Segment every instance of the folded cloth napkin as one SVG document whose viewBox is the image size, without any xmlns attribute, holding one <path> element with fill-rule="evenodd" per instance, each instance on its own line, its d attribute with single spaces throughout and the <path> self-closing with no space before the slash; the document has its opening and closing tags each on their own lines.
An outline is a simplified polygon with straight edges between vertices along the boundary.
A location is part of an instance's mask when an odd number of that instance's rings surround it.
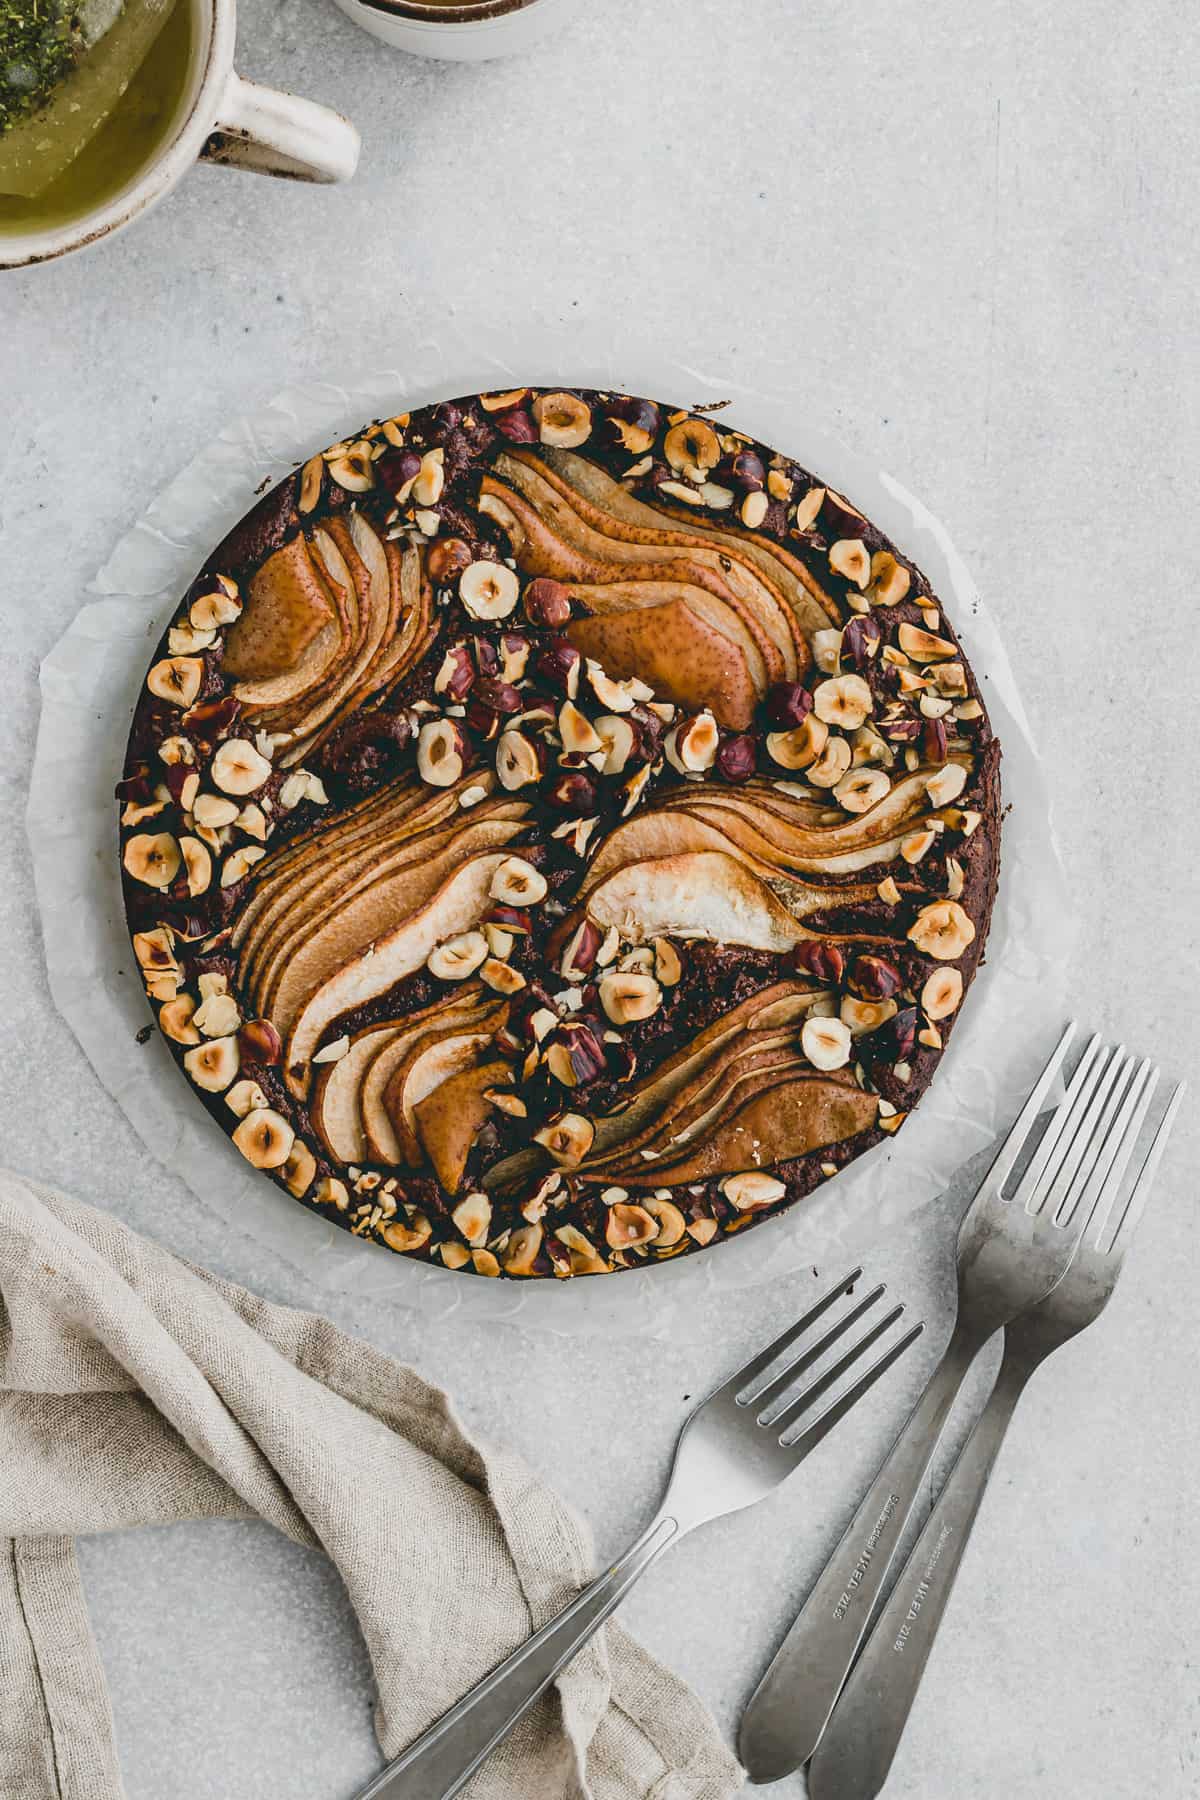
<svg viewBox="0 0 1200 1800">
<path fill-rule="evenodd" d="M 441 1391 L 319 1316 L 280 1307 L 206 1274 L 98 1212 L 0 1171 L 0 1795 L 5 1800 L 123 1800 L 110 1707 L 81 1592 L 72 1539 L 78 1533 L 201 1517 L 260 1516 L 297 1541 L 323 1549 L 341 1572 L 369 1650 L 380 1695 L 375 1726 L 390 1758 L 576 1592 L 590 1568 L 586 1535 L 566 1507 L 513 1456 L 472 1442 Z M 740 1770 L 698 1700 L 617 1627 L 608 1626 L 463 1790 L 475 1800 L 718 1800 L 740 1787 Z"/>
</svg>

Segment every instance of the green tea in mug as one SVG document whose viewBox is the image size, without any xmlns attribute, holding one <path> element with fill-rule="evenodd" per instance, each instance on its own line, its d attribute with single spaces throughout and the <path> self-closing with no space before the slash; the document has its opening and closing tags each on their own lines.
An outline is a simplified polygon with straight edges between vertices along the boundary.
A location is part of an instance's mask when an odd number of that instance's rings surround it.
<svg viewBox="0 0 1200 1800">
<path fill-rule="evenodd" d="M 176 125 L 187 83 L 192 47 L 191 6 L 179 0 L 0 0 L 0 234 L 65 224 L 107 203 L 141 172 Z"/>
</svg>

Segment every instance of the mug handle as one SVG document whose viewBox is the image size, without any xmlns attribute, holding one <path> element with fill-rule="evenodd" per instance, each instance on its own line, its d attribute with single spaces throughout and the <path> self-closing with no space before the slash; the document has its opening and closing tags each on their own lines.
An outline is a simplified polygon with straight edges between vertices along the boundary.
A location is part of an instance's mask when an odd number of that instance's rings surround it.
<svg viewBox="0 0 1200 1800">
<path fill-rule="evenodd" d="M 201 151 L 201 157 L 210 162 L 302 181 L 329 183 L 347 180 L 355 173 L 361 147 L 359 133 L 347 119 L 323 105 L 247 81 L 231 71 L 221 98 L 214 126 Z"/>
</svg>

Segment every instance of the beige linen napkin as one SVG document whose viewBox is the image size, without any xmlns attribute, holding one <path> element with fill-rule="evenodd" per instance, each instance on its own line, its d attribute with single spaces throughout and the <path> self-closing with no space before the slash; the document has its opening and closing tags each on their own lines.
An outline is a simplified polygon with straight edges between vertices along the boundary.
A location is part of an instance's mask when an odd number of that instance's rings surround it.
<svg viewBox="0 0 1200 1800">
<path fill-rule="evenodd" d="M 123 1800 L 108 1698 L 84 1606 L 71 1538 L 80 1533 L 199 1517 L 260 1516 L 300 1543 L 322 1547 L 341 1572 L 369 1649 L 379 1690 L 377 1736 L 391 1757 L 577 1590 L 590 1566 L 585 1533 L 563 1504 L 511 1455 L 472 1443 L 440 1390 L 320 1317 L 277 1306 L 198 1270 L 97 1212 L 0 1171 L 0 1793 L 4 1800 Z M 740 1770 L 696 1698 L 627 1636 L 610 1624 L 464 1790 L 477 1800 L 722 1800 L 740 1785 Z"/>
</svg>

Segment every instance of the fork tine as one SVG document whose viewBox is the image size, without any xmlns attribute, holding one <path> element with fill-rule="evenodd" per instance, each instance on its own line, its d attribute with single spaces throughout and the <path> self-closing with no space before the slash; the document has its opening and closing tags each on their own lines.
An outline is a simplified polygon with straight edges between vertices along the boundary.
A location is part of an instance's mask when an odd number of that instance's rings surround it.
<svg viewBox="0 0 1200 1800">
<path fill-rule="evenodd" d="M 763 1410 L 801 1373 L 818 1361 L 828 1348 L 863 1316 L 881 1297 L 885 1291 L 885 1284 L 879 1284 L 850 1311 L 831 1325 L 813 1345 L 798 1349 L 795 1357 L 789 1361 L 758 1390 L 749 1396 L 745 1404 L 752 1404 Z"/>
<path fill-rule="evenodd" d="M 854 1344 L 827 1370 L 818 1375 L 811 1383 L 782 1407 L 777 1414 L 764 1422 L 783 1431 L 813 1402 L 829 1391 L 867 1349 L 871 1348 L 903 1314 L 904 1305 L 897 1305 Z"/>
<path fill-rule="evenodd" d="M 1097 1153 L 1091 1165 L 1078 1170 L 1057 1210 L 1056 1221 L 1065 1225 L 1075 1218 L 1081 1231 L 1085 1230 L 1096 1209 L 1097 1196 L 1101 1194 L 1121 1150 L 1128 1123 L 1149 1083 L 1138 1117 L 1138 1128 L 1145 1115 L 1145 1107 L 1158 1075 L 1148 1058 L 1137 1063 L 1129 1056 L 1121 1075 L 1121 1080 L 1110 1093 L 1101 1122 L 1095 1130 Z M 1086 1211 L 1081 1195 L 1089 1192 L 1091 1197 Z"/>
<path fill-rule="evenodd" d="M 1024 1204 L 1029 1195 L 1036 1193 L 1047 1166 L 1063 1141 L 1069 1143 L 1106 1064 L 1106 1055 L 1098 1032 L 1089 1040 L 1071 1077 L 1063 1100 L 1052 1115 L 1034 1154 L 1012 1197 L 1014 1203 Z"/>
<path fill-rule="evenodd" d="M 1124 1254 L 1146 1208 L 1153 1183 L 1184 1094 L 1184 1082 L 1178 1082 L 1159 1121 L 1126 1200 L 1114 1214 L 1114 1204 L 1124 1172 L 1139 1138 L 1150 1102 L 1153 1083 L 1123 1139 L 1112 1171 L 1094 1211 L 1096 1222 L 1096 1249 Z"/>
<path fill-rule="evenodd" d="M 1091 1079 L 1069 1126 L 1064 1130 L 1036 1182 L 1029 1185 L 1025 1206 L 1031 1215 L 1047 1209 L 1052 1218 L 1065 1203 L 1062 1196 L 1071 1194 L 1077 1186 L 1087 1180 L 1107 1140 L 1111 1121 L 1117 1114 L 1122 1082 L 1126 1080 L 1133 1060 L 1123 1046 L 1117 1045 L 1104 1052 L 1104 1060 L 1097 1059 Z"/>
<path fill-rule="evenodd" d="M 861 1377 L 840 1395 L 836 1397 L 809 1423 L 801 1434 L 785 1446 L 799 1461 L 804 1459 L 845 1416 L 852 1407 L 923 1333 L 924 1323 L 917 1323 L 868 1368 Z"/>
<path fill-rule="evenodd" d="M 984 1184 L 996 1191 L 1002 1189 L 1037 1119 L 1045 1107 L 1047 1096 L 1060 1070 L 1067 1051 L 1078 1029 L 1072 1020 L 1066 1027 L 1036 1084 L 1011 1128 L 989 1170 Z"/>
<path fill-rule="evenodd" d="M 723 1394 L 734 1398 L 748 1387 L 783 1353 L 833 1305 L 862 1274 L 862 1267 L 856 1267 L 809 1308 L 800 1319 L 757 1355 L 744 1365 L 716 1390 L 714 1395 Z"/>
</svg>

